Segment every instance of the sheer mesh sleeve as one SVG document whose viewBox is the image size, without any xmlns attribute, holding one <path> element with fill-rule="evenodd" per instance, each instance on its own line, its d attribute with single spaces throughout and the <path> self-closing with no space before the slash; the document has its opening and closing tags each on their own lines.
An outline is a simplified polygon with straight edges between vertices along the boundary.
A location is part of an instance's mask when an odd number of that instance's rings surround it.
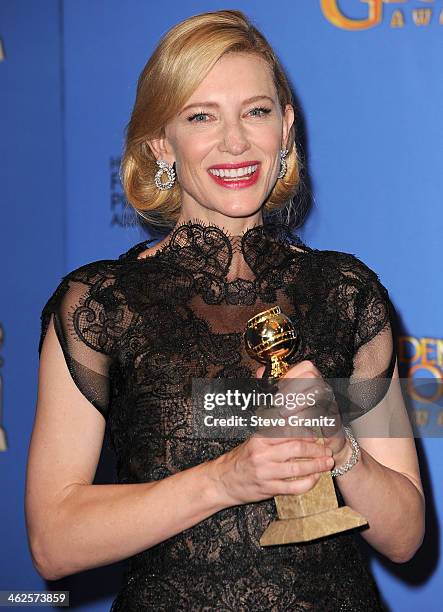
<svg viewBox="0 0 443 612">
<path fill-rule="evenodd" d="M 107 419 L 109 408 L 110 386 L 109 371 L 112 358 L 115 340 L 121 331 L 118 312 L 115 308 L 115 300 L 109 275 L 103 275 L 97 268 L 96 262 L 88 264 L 64 277 L 57 288 L 44 307 L 41 314 L 41 335 L 38 350 L 40 356 L 46 333 L 52 316 L 57 337 L 61 346 L 66 363 L 73 380 L 80 391 L 101 414 Z"/>
<path fill-rule="evenodd" d="M 358 292 L 355 303 L 355 323 L 353 369 L 348 390 L 348 396 L 351 401 L 348 413 L 348 421 L 363 415 L 376 406 L 383 400 L 390 386 L 397 358 L 393 333 L 394 309 L 387 290 L 380 281 L 376 273 L 355 257 L 355 264 L 354 272 L 358 287 Z"/>
</svg>

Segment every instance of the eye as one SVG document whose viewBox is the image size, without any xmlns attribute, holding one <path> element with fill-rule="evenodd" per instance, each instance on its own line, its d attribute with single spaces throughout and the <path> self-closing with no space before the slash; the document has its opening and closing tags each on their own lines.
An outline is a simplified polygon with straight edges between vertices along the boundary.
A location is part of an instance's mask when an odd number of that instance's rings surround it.
<svg viewBox="0 0 443 612">
<path fill-rule="evenodd" d="M 268 114 L 272 111 L 271 110 L 270 108 L 262 107 L 256 107 L 249 112 L 251 113 L 255 113 L 253 112 L 258 111 L 260 112 L 260 114 L 256 114 L 253 116 L 258 116 L 258 117 L 267 115 Z"/>
<path fill-rule="evenodd" d="M 208 116 L 208 113 L 203 112 L 199 112 L 187 117 L 188 122 L 202 123 L 207 122 L 203 118 Z M 267 115 L 271 113 L 271 109 L 266 107 L 255 107 L 248 113 L 254 113 L 253 117 L 261 117 Z"/>
<path fill-rule="evenodd" d="M 202 112 L 199 112 L 186 118 L 189 120 L 187 121 L 199 123 L 204 122 L 204 121 L 197 120 L 197 118 L 207 116 L 207 113 Z"/>
</svg>

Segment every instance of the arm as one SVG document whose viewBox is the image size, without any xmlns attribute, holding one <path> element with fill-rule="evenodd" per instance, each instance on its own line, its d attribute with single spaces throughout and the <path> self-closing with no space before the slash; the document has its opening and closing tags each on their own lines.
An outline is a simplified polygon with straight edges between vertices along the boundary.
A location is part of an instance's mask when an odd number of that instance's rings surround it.
<svg viewBox="0 0 443 612">
<path fill-rule="evenodd" d="M 337 477 L 339 488 L 347 504 L 367 518 L 370 528 L 361 532 L 362 537 L 377 550 L 396 563 L 402 563 L 411 559 L 421 545 L 424 535 L 424 517 L 425 503 L 422 487 L 416 480 L 418 473 L 409 468 L 415 454 L 414 441 L 402 439 L 392 440 L 384 439 L 365 439 L 361 446 L 361 458 L 357 465 L 346 474 Z M 342 464 L 341 458 L 336 464 Z"/>
<path fill-rule="evenodd" d="M 394 562 L 401 563 L 410 560 L 422 543 L 425 526 L 425 502 L 414 441 L 412 435 L 406 410 L 398 383 L 399 378 L 396 364 L 390 389 L 380 404 L 364 416 L 354 421 L 352 427 L 361 447 L 360 461 L 350 470 L 335 479 L 346 503 L 367 518 L 370 528 L 361 532 L 361 536 L 377 550 Z M 352 452 L 347 442 L 342 450 L 334 456 L 335 464 L 339 466 L 346 462 Z M 393 418 L 386 420 L 387 413 L 395 419 L 395 429 L 391 437 L 382 425 Z M 368 437 L 371 433 L 382 437 Z"/>
<path fill-rule="evenodd" d="M 25 508 L 29 542 L 34 564 L 43 578 L 53 580 L 84 570 L 118 561 L 148 548 L 194 525 L 223 508 L 242 503 L 268 498 L 276 494 L 305 492 L 317 482 L 317 473 L 331 468 L 326 451 L 314 443 L 257 439 L 248 441 L 216 459 L 154 482 L 126 485 L 92 485 L 103 441 L 105 420 L 78 389 L 68 371 L 54 328 L 52 318 L 41 351 L 36 417 L 30 447 L 27 471 Z M 306 457 L 313 456 L 312 461 L 299 462 L 300 466 L 286 460 L 296 454 Z M 289 477 L 306 475 L 298 481 L 285 481 Z"/>
<path fill-rule="evenodd" d="M 86 569 L 114 562 L 139 552 L 197 523 L 220 509 L 204 464 L 174 475 L 158 482 L 123 485 L 92 485 L 103 441 L 105 420 L 80 392 L 71 379 L 51 321 L 42 349 L 40 366 L 36 417 L 29 453 L 26 488 L 26 516 L 31 551 L 36 568 L 44 578 L 52 580 Z"/>
<path fill-rule="evenodd" d="M 352 274 L 359 287 L 359 294 L 355 303 L 356 309 L 352 385 L 354 380 L 371 382 L 370 388 L 360 389 L 358 383 L 350 393 L 351 399 L 356 399 L 358 405 L 363 406 L 365 414 L 353 420 L 351 424 L 362 450 L 360 460 L 349 472 L 337 477 L 337 484 L 346 502 L 366 517 L 370 527 L 360 534 L 376 549 L 394 562 L 405 562 L 413 556 L 421 544 L 424 536 L 424 516 L 425 504 L 414 440 L 401 390 L 397 364 L 393 327 L 395 311 L 386 288 L 381 283 L 377 275 L 361 261 L 353 257 L 353 264 L 347 274 Z M 350 455 L 349 443 L 339 446 L 334 457 L 337 466 L 342 465 Z M 368 391 L 377 387 L 377 381 L 389 382 L 389 387 L 373 397 Z"/>
</svg>

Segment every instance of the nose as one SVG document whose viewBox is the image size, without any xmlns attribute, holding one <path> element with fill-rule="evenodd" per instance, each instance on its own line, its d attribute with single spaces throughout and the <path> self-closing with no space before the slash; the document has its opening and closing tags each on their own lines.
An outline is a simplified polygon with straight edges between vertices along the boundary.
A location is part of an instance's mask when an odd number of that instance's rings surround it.
<svg viewBox="0 0 443 612">
<path fill-rule="evenodd" d="M 222 129 L 219 146 L 219 152 L 226 152 L 235 155 L 240 155 L 251 147 L 246 134 L 244 126 L 237 120 L 233 120 L 225 123 Z"/>
</svg>

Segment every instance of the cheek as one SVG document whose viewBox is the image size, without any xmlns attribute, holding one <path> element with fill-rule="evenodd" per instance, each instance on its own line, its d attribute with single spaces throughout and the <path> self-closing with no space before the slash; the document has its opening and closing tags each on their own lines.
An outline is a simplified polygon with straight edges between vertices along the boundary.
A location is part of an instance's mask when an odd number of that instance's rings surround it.
<svg viewBox="0 0 443 612">
<path fill-rule="evenodd" d="M 281 147 L 282 139 L 280 131 L 274 126 L 270 126 L 258 131 L 254 134 L 253 145 L 262 152 L 268 163 L 267 165 L 272 167 L 277 163 Z"/>
<path fill-rule="evenodd" d="M 263 148 L 270 154 L 278 154 L 280 150 L 282 137 L 280 129 L 276 126 L 270 126 L 268 129 L 264 130 L 261 136 L 261 141 L 263 144 Z"/>
<path fill-rule="evenodd" d="M 212 147 L 209 137 L 202 134 L 194 134 L 190 135 L 186 135 L 180 139 L 180 145 L 177 151 L 177 156 L 176 160 L 179 172 L 182 169 L 182 172 L 191 171 L 196 167 L 201 167 L 207 154 L 211 151 Z"/>
</svg>

